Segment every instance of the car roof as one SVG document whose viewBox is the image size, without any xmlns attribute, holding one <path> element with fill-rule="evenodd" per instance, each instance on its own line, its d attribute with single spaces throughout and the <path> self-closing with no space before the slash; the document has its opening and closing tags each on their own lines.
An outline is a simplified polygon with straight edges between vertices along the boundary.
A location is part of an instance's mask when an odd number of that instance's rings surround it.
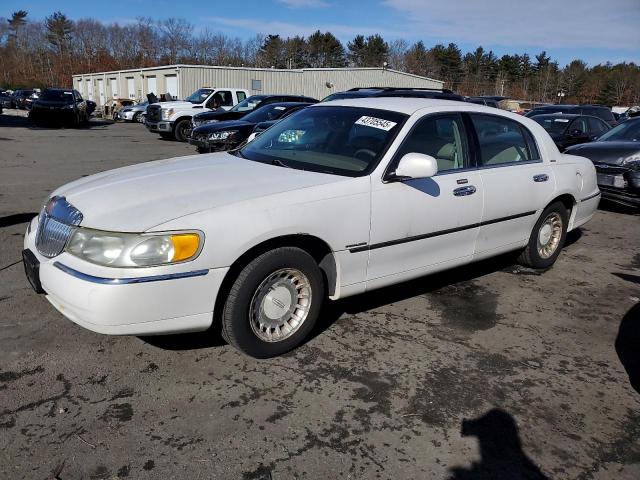
<svg viewBox="0 0 640 480">
<path fill-rule="evenodd" d="M 413 98 L 401 97 L 369 97 L 361 98 L 345 98 L 318 103 L 312 106 L 328 106 L 335 105 L 377 109 L 394 111 L 410 115 L 421 109 L 428 108 L 460 106 L 473 106 L 482 111 L 493 112 L 495 109 L 474 104 L 462 101 L 439 99 Z"/>
<path fill-rule="evenodd" d="M 558 118 L 562 119 L 564 118 L 568 119 L 572 119 L 580 117 L 588 117 L 588 115 L 575 114 L 555 113 L 548 113 L 544 114 L 541 114 L 533 116 L 536 118 Z"/>
</svg>

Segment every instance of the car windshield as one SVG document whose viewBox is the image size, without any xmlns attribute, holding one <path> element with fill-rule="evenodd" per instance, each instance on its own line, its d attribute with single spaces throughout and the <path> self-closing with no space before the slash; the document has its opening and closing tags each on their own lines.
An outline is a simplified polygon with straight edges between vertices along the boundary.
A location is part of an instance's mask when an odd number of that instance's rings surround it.
<svg viewBox="0 0 640 480">
<path fill-rule="evenodd" d="M 275 120 L 279 118 L 287 111 L 287 107 L 281 105 L 277 104 L 270 104 L 257 108 L 253 111 L 241 119 L 251 123 L 257 123 L 267 121 Z"/>
<path fill-rule="evenodd" d="M 213 89 L 201 88 L 195 92 L 185 99 L 185 101 L 196 104 L 200 104 L 204 102 L 209 96 L 213 91 Z"/>
<path fill-rule="evenodd" d="M 597 141 L 623 141 L 640 142 L 640 119 L 638 120 L 628 120 L 605 133 L 599 137 Z"/>
<path fill-rule="evenodd" d="M 549 115 L 537 115 L 531 118 L 538 123 L 543 126 L 546 131 L 551 134 L 563 134 L 570 122 L 570 119 Z"/>
<path fill-rule="evenodd" d="M 262 101 L 266 97 L 262 96 L 255 95 L 249 97 L 235 105 L 230 111 L 237 112 L 244 112 L 254 110 Z"/>
<path fill-rule="evenodd" d="M 374 109 L 338 106 L 308 107 L 277 123 L 235 154 L 251 160 L 292 168 L 354 177 L 364 175 L 373 170 L 395 136 L 406 120 L 407 115 L 396 112 Z"/>
<path fill-rule="evenodd" d="M 45 90 L 40 97 L 41 100 L 50 101 L 54 101 L 68 103 L 73 103 L 73 95 L 72 91 L 68 90 Z"/>
</svg>

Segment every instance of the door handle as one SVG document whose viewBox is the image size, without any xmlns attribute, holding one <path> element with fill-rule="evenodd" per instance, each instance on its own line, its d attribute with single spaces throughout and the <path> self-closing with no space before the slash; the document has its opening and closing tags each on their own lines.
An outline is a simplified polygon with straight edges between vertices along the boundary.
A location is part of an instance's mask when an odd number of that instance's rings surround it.
<svg viewBox="0 0 640 480">
<path fill-rule="evenodd" d="M 534 175 L 533 178 L 534 182 L 544 182 L 548 181 L 549 178 L 547 174 L 536 174 L 538 175 Z"/>
<path fill-rule="evenodd" d="M 472 185 L 461 187 L 460 187 L 453 190 L 454 195 L 457 196 L 467 196 L 475 193 L 476 191 L 476 187 Z"/>
</svg>

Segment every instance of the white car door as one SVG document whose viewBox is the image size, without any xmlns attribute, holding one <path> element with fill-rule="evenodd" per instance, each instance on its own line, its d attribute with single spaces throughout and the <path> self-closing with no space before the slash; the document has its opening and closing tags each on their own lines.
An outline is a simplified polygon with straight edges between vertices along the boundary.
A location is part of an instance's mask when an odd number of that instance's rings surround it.
<svg viewBox="0 0 640 480">
<path fill-rule="evenodd" d="M 433 156 L 438 161 L 438 174 L 430 178 L 388 182 L 372 180 L 371 227 L 370 244 L 366 247 L 370 252 L 367 280 L 367 288 L 381 286 L 421 275 L 427 272 L 464 262 L 472 256 L 483 208 L 483 189 L 479 173 L 472 165 L 465 125 L 460 113 L 426 115 L 416 123 L 398 150 L 387 171 L 393 171 L 402 156 L 413 151 Z"/>
<path fill-rule="evenodd" d="M 555 187 L 552 168 L 541 160 L 533 135 L 519 122 L 502 116 L 483 114 L 470 114 L 471 122 L 474 125 L 478 166 L 484 190 L 484 211 L 480 231 L 476 245 L 476 257 L 484 257 L 523 246 L 528 239 L 539 212 L 545 206 Z"/>
</svg>

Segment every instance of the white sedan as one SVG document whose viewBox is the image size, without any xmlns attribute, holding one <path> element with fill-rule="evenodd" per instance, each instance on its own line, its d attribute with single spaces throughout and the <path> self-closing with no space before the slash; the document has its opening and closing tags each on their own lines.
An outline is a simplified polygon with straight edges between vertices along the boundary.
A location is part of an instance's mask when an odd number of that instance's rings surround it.
<svg viewBox="0 0 640 480">
<path fill-rule="evenodd" d="M 300 344 L 313 328 L 325 298 L 339 299 L 518 249 L 522 263 L 541 270 L 550 267 L 559 255 L 567 232 L 590 220 L 601 199 L 592 162 L 581 157 L 561 154 L 545 130 L 531 119 L 494 109 L 460 102 L 409 98 L 377 98 L 333 101 L 309 107 L 275 125 L 237 151 L 157 161 L 100 173 L 65 185 L 54 192 L 27 229 L 23 255 L 27 278 L 64 316 L 87 329 L 106 334 L 145 335 L 207 330 L 216 325 L 228 342 L 249 355 L 263 358 L 280 354 Z"/>
</svg>

